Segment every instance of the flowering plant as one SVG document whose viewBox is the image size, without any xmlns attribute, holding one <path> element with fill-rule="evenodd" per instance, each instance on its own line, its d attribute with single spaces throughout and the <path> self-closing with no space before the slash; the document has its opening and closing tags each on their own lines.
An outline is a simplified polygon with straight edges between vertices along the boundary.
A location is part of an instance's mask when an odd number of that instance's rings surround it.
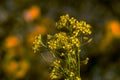
<svg viewBox="0 0 120 80">
<path fill-rule="evenodd" d="M 89 58 L 87 58 L 83 61 L 80 60 L 81 50 L 81 46 L 85 45 L 83 44 L 85 43 L 89 43 L 93 39 L 89 38 L 89 35 L 91 35 L 91 26 L 84 21 L 77 21 L 75 18 L 71 17 L 70 18 L 68 14 L 61 16 L 59 21 L 56 23 L 56 27 L 58 31 L 56 34 L 52 35 L 47 35 L 47 45 L 43 44 L 42 40 L 41 39 L 41 35 L 36 36 L 35 41 L 32 43 L 34 44 L 33 49 L 35 53 L 38 51 L 41 46 L 43 46 L 48 49 L 53 56 L 55 60 L 53 62 L 51 66 L 52 66 L 52 69 L 50 73 L 50 77 L 52 80 L 57 79 L 63 77 L 64 79 L 65 80 L 81 80 L 80 73 L 80 68 L 81 64 L 87 64 Z"/>
</svg>

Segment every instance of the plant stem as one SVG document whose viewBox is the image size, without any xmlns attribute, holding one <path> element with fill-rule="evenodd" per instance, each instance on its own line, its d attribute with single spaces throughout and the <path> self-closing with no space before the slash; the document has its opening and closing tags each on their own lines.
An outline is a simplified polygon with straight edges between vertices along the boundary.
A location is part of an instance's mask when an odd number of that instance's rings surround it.
<svg viewBox="0 0 120 80">
<path fill-rule="evenodd" d="M 77 55 L 79 56 L 77 56 L 78 58 L 78 75 L 80 78 L 80 54 L 79 51 Z M 78 48 L 78 50 L 79 50 L 79 49 Z"/>
</svg>

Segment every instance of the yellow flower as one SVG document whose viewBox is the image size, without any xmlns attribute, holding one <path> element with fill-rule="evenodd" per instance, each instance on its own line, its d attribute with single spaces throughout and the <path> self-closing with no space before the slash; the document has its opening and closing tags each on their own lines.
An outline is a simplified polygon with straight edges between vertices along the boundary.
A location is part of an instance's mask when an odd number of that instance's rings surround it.
<svg viewBox="0 0 120 80">
<path fill-rule="evenodd" d="M 50 76 L 50 77 L 52 80 L 58 78 L 56 74 L 55 76 L 55 73 L 51 73 Z"/>
<path fill-rule="evenodd" d="M 72 72 L 70 72 L 70 77 L 73 77 L 75 74 Z"/>
<path fill-rule="evenodd" d="M 77 76 L 75 80 L 80 80 L 82 79 L 78 77 Z"/>
</svg>

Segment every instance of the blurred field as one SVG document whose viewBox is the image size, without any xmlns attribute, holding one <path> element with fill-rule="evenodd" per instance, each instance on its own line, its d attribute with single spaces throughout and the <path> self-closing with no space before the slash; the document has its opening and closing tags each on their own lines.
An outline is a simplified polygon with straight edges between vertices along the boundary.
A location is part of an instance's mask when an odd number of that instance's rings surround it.
<svg viewBox="0 0 120 80">
<path fill-rule="evenodd" d="M 35 54 L 33 52 L 32 48 L 32 44 L 34 40 L 36 35 L 41 34 L 43 38 L 43 42 L 45 42 L 46 38 L 46 34 L 52 34 L 56 32 L 55 28 L 54 26 L 56 21 L 58 21 L 59 17 L 60 16 L 67 13 L 71 16 L 73 16 L 77 19 L 79 20 L 83 20 L 90 24 L 92 27 L 92 32 L 93 32 L 91 36 L 93 39 L 92 43 L 85 45 L 82 49 L 81 58 L 84 59 L 85 56 L 88 56 L 90 58 L 88 64 L 81 67 L 81 76 L 82 80 L 120 80 L 120 26 L 120 1 L 118 0 L 0 0 L 0 80 L 50 80 L 49 77 L 49 73 L 48 69 L 50 64 L 52 61 L 51 55 L 49 55 L 49 52 L 42 48 L 41 48 L 39 53 Z M 46 62 L 41 58 L 40 54 L 42 54 L 47 59 Z"/>
</svg>

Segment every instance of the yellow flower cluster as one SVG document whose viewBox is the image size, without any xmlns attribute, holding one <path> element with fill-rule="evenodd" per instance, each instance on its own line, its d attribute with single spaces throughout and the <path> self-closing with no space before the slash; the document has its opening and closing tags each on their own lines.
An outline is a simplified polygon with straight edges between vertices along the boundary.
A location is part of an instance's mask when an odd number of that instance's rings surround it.
<svg viewBox="0 0 120 80">
<path fill-rule="evenodd" d="M 35 41 L 33 43 L 33 48 L 35 54 L 38 50 L 39 52 L 39 49 L 42 43 L 41 37 L 40 33 L 39 35 L 35 37 Z"/>
<path fill-rule="evenodd" d="M 73 36 L 70 36 L 65 33 L 65 32 L 61 32 L 56 34 L 55 35 L 48 39 L 49 40 L 48 43 L 48 47 L 52 50 L 58 49 L 61 48 L 65 49 L 70 51 L 70 49 L 71 51 L 73 47 L 78 47 L 79 49 L 80 45 L 80 41 L 77 37 Z"/>
<path fill-rule="evenodd" d="M 68 45 L 68 40 L 67 42 L 68 38 L 66 34 L 67 33 L 61 32 L 57 34 L 56 34 L 51 38 L 50 39 L 48 43 L 49 46 L 48 46 L 51 50 L 55 50 L 53 49 L 64 47 Z"/>
<path fill-rule="evenodd" d="M 56 28 L 61 32 L 59 32 L 52 36 L 50 35 L 48 35 L 48 48 L 53 52 L 54 52 L 55 55 L 57 59 L 57 61 L 54 61 L 53 64 L 54 67 L 52 71 L 51 72 L 50 77 L 51 75 L 51 79 L 56 78 L 57 78 L 56 74 L 60 74 L 60 72 L 62 76 L 63 74 L 67 75 L 63 77 L 65 77 L 65 80 L 70 80 L 72 79 L 77 80 L 81 80 L 80 75 L 78 78 L 77 75 L 79 75 L 80 67 L 80 63 L 82 63 L 87 64 L 87 63 L 89 59 L 87 57 L 86 60 L 82 61 L 80 61 L 80 57 L 81 45 L 82 42 L 81 39 L 85 38 L 85 40 L 89 40 L 90 42 L 90 39 L 86 36 L 91 34 L 91 29 L 90 31 L 91 26 L 85 22 L 84 21 L 80 21 L 80 22 L 73 18 L 74 17 L 70 18 L 68 14 L 65 15 L 61 16 L 59 21 L 56 24 Z M 58 59 L 62 61 L 61 62 L 59 61 L 58 60 Z M 64 57 L 64 59 L 60 58 L 63 57 Z M 64 63 L 66 64 L 61 64 Z M 59 57 L 60 56 L 62 57 Z"/>
<path fill-rule="evenodd" d="M 51 72 L 50 77 L 52 80 L 55 79 L 59 78 L 58 77 L 55 73 L 55 70 Z"/>
<path fill-rule="evenodd" d="M 53 65 L 57 68 L 59 68 L 60 64 L 59 66 L 60 62 L 60 60 L 57 60 L 53 62 Z"/>
<path fill-rule="evenodd" d="M 71 19 L 68 14 L 65 15 L 61 16 L 60 19 L 56 24 L 57 29 L 61 29 L 65 28 L 66 29 L 70 32 L 71 32 L 71 34 L 75 36 L 79 36 L 81 33 L 85 35 L 90 35 L 91 33 L 90 27 L 91 29 L 91 27 L 88 23 L 87 25 L 85 21 L 78 21 L 72 17 Z"/>
<path fill-rule="evenodd" d="M 38 51 L 40 46 L 44 46 L 50 50 L 50 52 L 54 54 L 55 60 L 52 65 L 53 67 L 50 73 L 50 77 L 52 80 L 60 77 L 61 74 L 65 79 L 66 80 L 81 80 L 80 75 L 80 67 L 81 63 L 86 64 L 88 63 L 89 58 L 85 58 L 87 59 L 83 61 L 80 61 L 80 57 L 81 47 L 83 40 L 85 40 L 84 42 L 88 41 L 87 42 L 87 43 L 91 42 L 92 39 L 88 39 L 90 38 L 88 37 L 91 33 L 91 26 L 84 21 L 78 21 L 72 17 L 70 18 L 68 14 L 61 16 L 59 21 L 56 24 L 56 28 L 57 28 L 59 32 L 53 35 L 47 35 L 47 43 L 46 47 L 42 42 L 41 37 L 41 35 L 40 35 L 35 38 L 35 42 L 33 42 L 34 46 L 33 47 L 34 52 Z"/>
<path fill-rule="evenodd" d="M 60 66 L 60 60 L 55 60 L 53 63 L 54 68 L 52 70 L 50 74 L 50 78 L 53 79 L 59 78 L 58 77 L 59 75 L 58 70 Z"/>
</svg>

